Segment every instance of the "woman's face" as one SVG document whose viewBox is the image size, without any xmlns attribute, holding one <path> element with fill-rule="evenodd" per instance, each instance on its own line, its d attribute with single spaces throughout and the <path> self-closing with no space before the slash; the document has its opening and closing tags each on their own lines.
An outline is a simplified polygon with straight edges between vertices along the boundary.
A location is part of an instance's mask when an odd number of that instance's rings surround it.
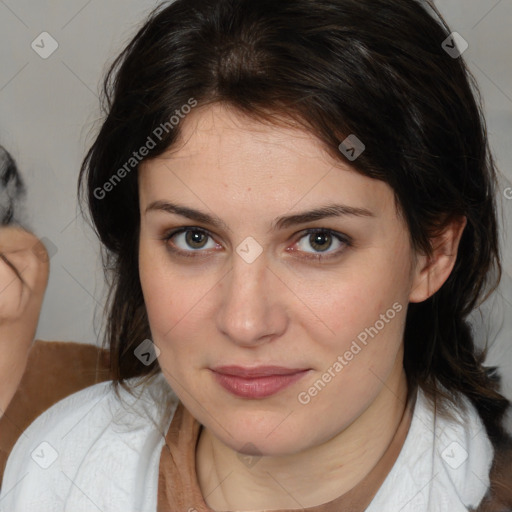
<svg viewBox="0 0 512 512">
<path fill-rule="evenodd" d="M 331 159 L 315 137 L 301 130 L 264 125 L 218 105 L 195 109 L 182 122 L 182 144 L 160 158 L 143 163 L 139 172 L 141 220 L 140 245 L 140 277 L 154 343 L 160 351 L 159 360 L 165 377 L 189 411 L 220 440 L 238 451 L 249 441 L 261 454 L 276 455 L 300 451 L 327 441 L 355 421 L 386 388 L 386 383 L 402 370 L 402 338 L 406 310 L 416 274 L 407 228 L 398 216 L 391 187 L 352 171 L 347 161 Z M 234 370 L 218 368 L 231 365 L 257 373 L 233 376 Z"/>
</svg>

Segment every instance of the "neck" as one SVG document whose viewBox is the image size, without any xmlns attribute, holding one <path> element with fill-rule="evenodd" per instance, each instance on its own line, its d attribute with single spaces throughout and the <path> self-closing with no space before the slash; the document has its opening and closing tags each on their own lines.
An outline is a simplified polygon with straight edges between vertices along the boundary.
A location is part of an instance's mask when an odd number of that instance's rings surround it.
<svg viewBox="0 0 512 512">
<path fill-rule="evenodd" d="M 196 466 L 199 485 L 209 507 L 216 511 L 227 510 L 269 510 L 310 508 L 331 501 L 351 490 L 369 473 L 385 452 L 396 432 L 405 410 L 407 393 L 407 382 L 401 362 L 397 367 L 370 406 L 351 425 L 323 444 L 288 456 L 262 456 L 254 466 L 246 465 L 240 460 L 238 453 L 218 440 L 206 428 L 202 429 L 196 451 Z"/>
</svg>

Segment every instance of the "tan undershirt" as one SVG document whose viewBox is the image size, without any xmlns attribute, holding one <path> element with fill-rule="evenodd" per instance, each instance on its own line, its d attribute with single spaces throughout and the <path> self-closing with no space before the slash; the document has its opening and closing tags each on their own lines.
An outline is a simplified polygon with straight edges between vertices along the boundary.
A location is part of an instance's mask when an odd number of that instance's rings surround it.
<svg viewBox="0 0 512 512">
<path fill-rule="evenodd" d="M 195 461 L 195 454 L 200 432 L 202 426 L 180 402 L 177 408 L 166 436 L 166 441 L 161 453 L 159 472 L 158 495 L 158 503 L 157 512 L 214 512 L 205 502 L 197 480 Z M 272 512 L 338 512 L 342 510 L 346 512 L 364 512 L 374 497 L 392 468 L 405 441 L 412 419 L 416 393 L 409 401 L 394 436 L 385 452 L 370 472 L 352 489 L 332 501 L 316 506 L 303 509 L 295 509 L 277 510 Z"/>
</svg>

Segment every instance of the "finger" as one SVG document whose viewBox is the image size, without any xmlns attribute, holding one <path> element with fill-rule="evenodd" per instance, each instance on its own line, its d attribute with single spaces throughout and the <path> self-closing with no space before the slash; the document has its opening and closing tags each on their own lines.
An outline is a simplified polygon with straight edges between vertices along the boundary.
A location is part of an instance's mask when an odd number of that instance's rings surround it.
<svg viewBox="0 0 512 512">
<path fill-rule="evenodd" d="M 48 281 L 49 261 L 47 252 L 43 244 L 33 234 L 16 227 L 0 228 L 0 320 L 15 320 L 24 312 L 29 301 L 35 303 L 41 302 Z"/>
<path fill-rule="evenodd" d="M 13 272 L 18 279 L 25 285 L 27 285 L 26 284 L 22 276 L 18 270 L 3 253 L 0 253 L 0 258 Z"/>
</svg>

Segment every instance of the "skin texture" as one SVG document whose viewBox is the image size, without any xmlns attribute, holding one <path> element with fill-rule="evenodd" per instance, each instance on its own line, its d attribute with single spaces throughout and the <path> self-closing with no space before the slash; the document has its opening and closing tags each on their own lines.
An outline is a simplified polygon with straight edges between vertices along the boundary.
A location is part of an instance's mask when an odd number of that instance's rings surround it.
<svg viewBox="0 0 512 512">
<path fill-rule="evenodd" d="M 141 216 L 139 272 L 153 338 L 160 351 L 159 359 L 164 375 L 186 407 L 203 426 L 196 454 L 198 480 L 208 505 L 216 510 L 250 510 L 309 507 L 329 501 L 351 489 L 370 471 L 391 441 L 404 409 L 407 389 L 403 365 L 403 330 L 408 302 L 425 300 L 441 287 L 452 269 L 464 220 L 451 224 L 436 243 L 432 259 L 412 251 L 407 227 L 398 215 L 391 187 L 356 173 L 345 162 L 332 159 L 314 136 L 301 130 L 262 124 L 220 104 L 195 109 L 182 123 L 182 140 L 173 150 L 142 165 L 138 173 Z M 263 399 L 244 399 L 232 395 L 217 384 L 209 368 L 230 364 L 250 367 L 270 365 L 310 369 L 302 379 L 274 395 Z M 350 347 L 356 336 L 377 322 L 395 304 L 403 307 L 308 404 L 299 403 L 298 394 L 309 389 Z M 337 203 L 369 210 L 373 215 L 332 217 L 272 231 L 275 218 Z M 146 210 L 153 201 L 168 201 L 220 217 L 226 226 L 214 226 L 160 210 Z M 255 238 L 263 252 L 250 264 L 235 251 L 247 237 Z M 319 247 L 305 230 L 320 227 L 352 238 L 350 247 L 325 233 Z M 173 229 L 201 227 L 210 234 L 196 240 L 179 233 L 167 241 L 163 238 Z M 261 456 L 254 465 L 245 464 L 239 453 Z M 196 257 L 179 256 L 169 251 L 172 246 Z M 318 253 L 337 255 L 318 262 Z"/>
<path fill-rule="evenodd" d="M 30 348 L 34 338 L 44 295 L 48 280 L 49 270 L 49 259 L 45 248 L 34 235 L 17 227 L 0 227 L 0 251 L 17 270 L 27 285 L 25 287 L 14 271 L 4 260 L 0 260 L 0 352 L 2 356 L 0 360 L 0 416 L 3 415 L 18 386 L 25 369 Z"/>
</svg>

